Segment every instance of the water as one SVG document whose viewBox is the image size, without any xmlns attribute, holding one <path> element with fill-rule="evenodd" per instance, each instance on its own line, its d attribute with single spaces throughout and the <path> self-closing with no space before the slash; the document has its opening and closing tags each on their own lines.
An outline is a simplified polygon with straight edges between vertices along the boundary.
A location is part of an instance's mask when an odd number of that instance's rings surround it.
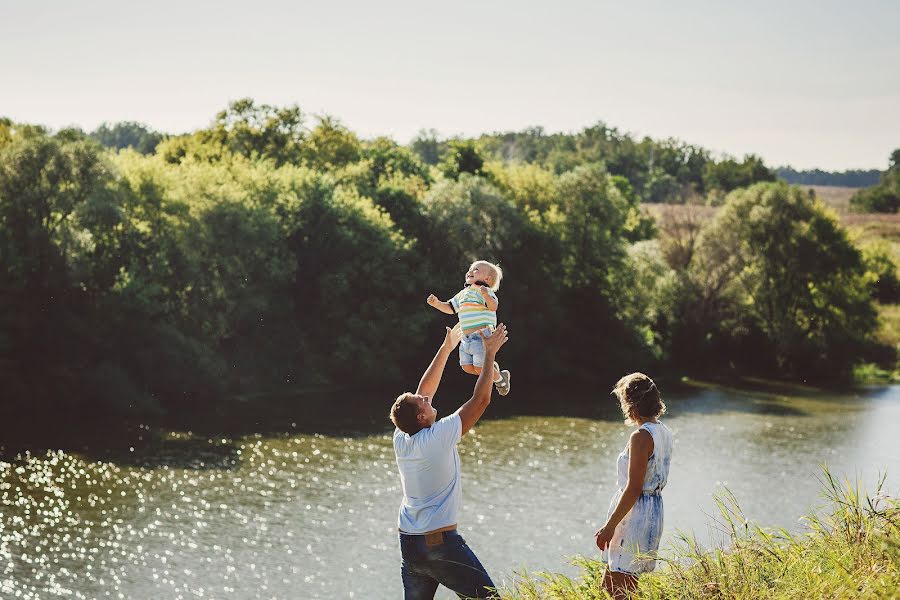
<svg viewBox="0 0 900 600">
<path fill-rule="evenodd" d="M 0 598 L 401 598 L 396 522 L 400 491 L 388 430 L 381 423 L 385 409 L 380 403 L 365 432 L 348 436 L 316 434 L 314 423 L 286 425 L 287 433 L 214 438 L 186 432 L 133 431 L 135 439 L 155 441 L 108 457 L 58 451 L 31 455 L 0 464 Z M 787 398 L 711 390 L 666 395 L 670 410 L 664 419 L 675 435 L 674 459 L 665 498 L 665 547 L 675 529 L 692 530 L 707 541 L 716 535 L 706 527 L 713 509 L 712 494 L 726 486 L 735 493 L 750 519 L 799 532 L 799 516 L 821 504 L 816 476 L 821 463 L 872 484 L 880 470 L 888 473 L 888 491 L 897 494 L 900 469 L 900 386 L 867 389 L 855 395 Z M 565 556 L 595 554 L 592 534 L 601 523 L 615 484 L 615 458 L 630 433 L 609 404 L 540 394 L 527 400 L 520 394 L 522 416 L 507 415 L 497 399 L 489 410 L 504 417 L 485 421 L 464 438 L 460 448 L 463 465 L 462 532 L 497 582 L 510 581 L 516 571 L 552 570 L 575 574 Z M 454 409 L 447 395 L 436 402 L 439 409 Z M 543 416 L 563 409 L 580 417 Z M 332 413 L 351 421 L 357 418 L 332 409 Z M 455 597 L 442 588 L 438 598 Z"/>
</svg>

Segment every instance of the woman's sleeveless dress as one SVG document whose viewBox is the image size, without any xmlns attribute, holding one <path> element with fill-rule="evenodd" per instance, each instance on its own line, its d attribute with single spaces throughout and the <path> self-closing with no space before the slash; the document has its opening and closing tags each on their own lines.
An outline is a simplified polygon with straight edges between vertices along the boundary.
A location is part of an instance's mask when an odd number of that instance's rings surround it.
<svg viewBox="0 0 900 600">
<path fill-rule="evenodd" d="M 659 546 L 663 525 L 663 501 L 661 493 L 667 482 L 672 452 L 673 440 L 671 431 L 661 423 L 645 423 L 639 428 L 648 431 L 653 438 L 654 449 L 649 459 L 641 495 L 629 512 L 617 526 L 607 551 L 603 551 L 603 559 L 608 565 L 609 570 L 637 575 L 654 570 L 656 552 Z M 628 482 L 629 449 L 627 445 L 617 460 L 617 484 L 619 489 L 610 502 L 607 519 L 612 514 Z"/>
</svg>

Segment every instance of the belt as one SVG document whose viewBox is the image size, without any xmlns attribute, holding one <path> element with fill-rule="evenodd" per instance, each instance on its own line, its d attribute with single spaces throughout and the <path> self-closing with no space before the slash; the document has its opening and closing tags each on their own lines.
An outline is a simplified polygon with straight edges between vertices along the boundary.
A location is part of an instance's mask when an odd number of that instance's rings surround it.
<svg viewBox="0 0 900 600">
<path fill-rule="evenodd" d="M 444 540 L 444 533 L 454 531 L 457 529 L 457 524 L 451 525 L 420 534 L 409 534 L 399 529 L 401 535 L 418 536 L 423 536 L 426 546 L 435 546 L 443 544 Z"/>
<path fill-rule="evenodd" d="M 457 529 L 457 524 L 453 524 L 447 526 L 426 532 L 422 533 L 410 533 L 406 532 L 401 529 L 397 530 L 402 534 L 407 535 L 427 535 L 445 532 L 448 531 L 453 531 Z"/>
</svg>

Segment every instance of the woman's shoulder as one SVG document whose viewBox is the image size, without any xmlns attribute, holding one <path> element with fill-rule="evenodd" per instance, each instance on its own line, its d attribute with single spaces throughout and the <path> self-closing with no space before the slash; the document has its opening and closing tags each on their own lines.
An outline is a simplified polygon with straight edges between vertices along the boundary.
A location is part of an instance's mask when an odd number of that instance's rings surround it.
<svg viewBox="0 0 900 600">
<path fill-rule="evenodd" d="M 636 432 L 645 431 L 652 438 L 656 438 L 661 436 L 664 438 L 671 438 L 672 434 L 671 430 L 666 425 L 661 422 L 647 422 L 642 424 Z"/>
<path fill-rule="evenodd" d="M 630 436 L 630 444 L 632 447 L 636 444 L 641 445 L 645 445 L 647 444 L 652 445 L 653 441 L 653 434 L 651 430 L 647 429 L 642 426 L 632 432 Z"/>
</svg>

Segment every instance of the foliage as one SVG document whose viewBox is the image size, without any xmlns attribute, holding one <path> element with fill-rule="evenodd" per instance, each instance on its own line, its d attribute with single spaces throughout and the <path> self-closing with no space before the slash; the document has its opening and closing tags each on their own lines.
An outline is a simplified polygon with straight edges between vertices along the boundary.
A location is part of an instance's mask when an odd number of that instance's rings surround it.
<svg viewBox="0 0 900 600">
<path fill-rule="evenodd" d="M 735 159 L 728 158 L 718 163 L 708 162 L 703 176 L 705 186 L 708 190 L 728 193 L 736 189 L 749 186 L 757 182 L 768 181 L 775 181 L 775 174 L 767 168 L 759 157 L 751 154 L 744 157 L 743 161 L 739 163 Z"/>
<path fill-rule="evenodd" d="M 303 142 L 305 162 L 314 167 L 325 169 L 343 166 L 355 162 L 359 159 L 361 151 L 361 144 L 357 137 L 337 120 L 331 117 L 325 116 L 320 119 L 317 125 Z"/>
<path fill-rule="evenodd" d="M 900 207 L 900 149 L 896 149 L 891 155 L 889 169 L 881 177 L 880 181 L 877 185 L 858 191 L 850 200 L 851 206 L 861 212 L 872 212 L 895 213 Z"/>
<path fill-rule="evenodd" d="M 884 303 L 900 303 L 900 280 L 897 275 L 897 266 L 891 257 L 891 248 L 885 241 L 879 241 L 865 246 L 862 250 L 864 263 L 871 286 L 874 299 Z"/>
<path fill-rule="evenodd" d="M 441 143 L 434 132 L 423 132 L 410 149 L 385 138 L 362 140 L 336 120 L 324 116 L 308 131 L 298 107 L 277 108 L 242 99 L 218 114 L 209 128 L 160 141 L 154 153 L 138 147 L 107 149 L 76 129 L 57 132 L 0 119 L 0 378 L 22 409 L 29 400 L 36 409 L 71 402 L 93 410 L 165 412 L 199 409 L 227 394 L 290 386 L 397 383 L 421 367 L 421 355 L 431 350 L 427 332 L 453 321 L 423 305 L 429 292 L 446 299 L 458 290 L 465 267 L 477 257 L 503 264 L 500 317 L 515 329 L 517 341 L 504 356 L 526 380 L 611 378 L 642 365 L 683 370 L 760 369 L 779 376 L 850 375 L 855 364 L 872 361 L 893 369 L 893 349 L 873 351 L 874 301 L 893 302 L 897 282 L 891 258 L 874 246 L 860 256 L 830 215 L 800 190 L 772 183 L 732 193 L 715 222 L 707 220 L 711 208 L 689 203 L 678 213 L 657 210 L 657 221 L 641 209 L 641 199 L 696 199 L 712 163 L 706 151 L 674 141 L 639 140 L 601 124 L 573 135 L 547 134 L 539 129 Z M 144 131 L 132 123 L 105 127 L 121 141 Z M 732 168 L 767 177 L 760 162 L 750 158 Z"/>
<path fill-rule="evenodd" d="M 436 130 L 432 129 L 424 130 L 419 131 L 415 138 L 410 142 L 410 148 L 419 158 L 424 163 L 430 165 L 437 165 L 440 161 L 444 152 L 446 144 L 440 141 Z"/>
<path fill-rule="evenodd" d="M 209 128 L 200 130 L 191 135 L 171 138 L 160 144 L 160 151 L 168 162 L 178 162 L 187 158 L 206 160 L 220 160 L 227 153 L 240 155 L 250 159 L 272 160 L 279 165 L 287 163 L 300 164 L 303 158 L 303 146 L 307 133 L 304 127 L 304 117 L 298 106 L 280 108 L 269 105 L 257 105 L 252 99 L 246 98 L 231 103 L 226 110 L 219 112 Z"/>
<path fill-rule="evenodd" d="M 481 175 L 483 173 L 484 159 L 475 142 L 468 140 L 452 140 L 449 144 L 444 158 L 441 162 L 439 166 L 441 170 L 447 178 L 454 179 L 458 179 L 461 174 Z"/>
<path fill-rule="evenodd" d="M 702 253 L 710 257 L 708 269 L 714 264 L 720 265 L 733 279 L 724 282 L 723 289 L 731 286 L 744 307 L 747 327 L 762 332 L 778 370 L 797 376 L 828 377 L 847 372 L 877 324 L 860 252 L 852 245 L 832 214 L 803 191 L 783 183 L 755 185 L 732 193 L 701 240 Z"/>
<path fill-rule="evenodd" d="M 104 122 L 91 133 L 90 137 L 106 147 L 116 149 L 132 148 L 142 154 L 153 154 L 157 146 L 165 137 L 161 134 L 151 130 L 143 124 L 132 122 L 120 122 L 112 124 Z"/>
</svg>

